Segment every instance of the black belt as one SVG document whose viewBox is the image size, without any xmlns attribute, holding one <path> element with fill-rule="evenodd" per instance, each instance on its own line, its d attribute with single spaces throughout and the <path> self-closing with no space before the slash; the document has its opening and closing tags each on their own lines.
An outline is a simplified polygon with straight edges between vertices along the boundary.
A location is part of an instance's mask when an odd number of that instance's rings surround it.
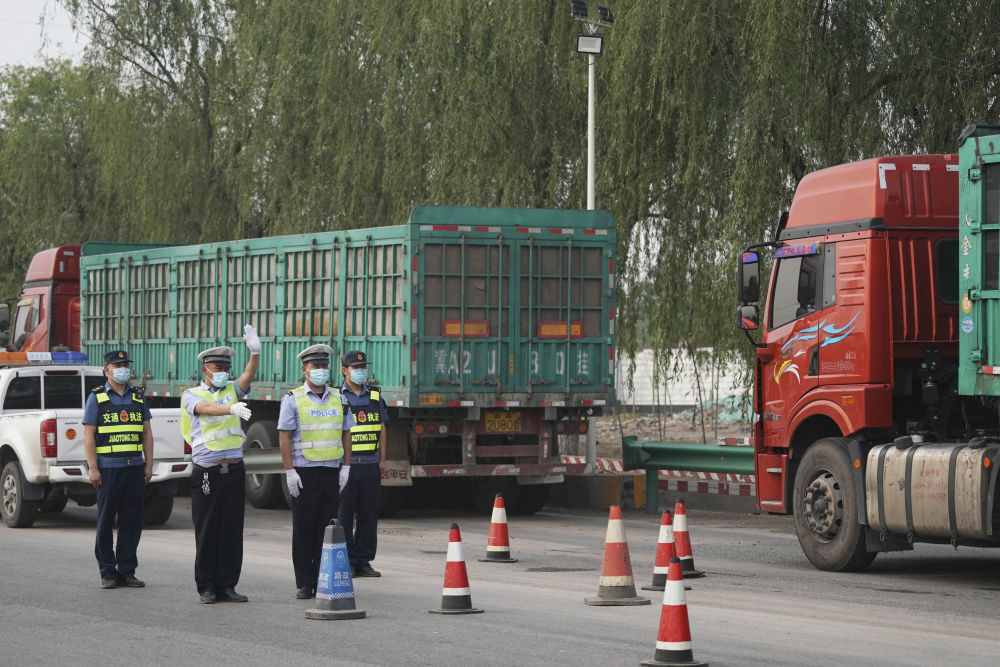
<svg viewBox="0 0 1000 667">
<path fill-rule="evenodd" d="M 202 466 L 198 464 L 194 464 L 194 468 L 200 471 L 212 471 L 218 469 L 219 474 L 228 474 L 233 468 L 234 470 L 244 465 L 243 460 L 236 463 L 228 463 L 218 464 L 211 466 Z"/>
</svg>

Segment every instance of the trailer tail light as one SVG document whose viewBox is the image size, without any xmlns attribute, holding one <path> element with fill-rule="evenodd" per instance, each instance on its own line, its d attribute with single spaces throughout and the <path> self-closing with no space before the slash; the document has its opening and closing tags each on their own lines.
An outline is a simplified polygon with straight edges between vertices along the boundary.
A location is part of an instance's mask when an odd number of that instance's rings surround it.
<svg viewBox="0 0 1000 667">
<path fill-rule="evenodd" d="M 446 424 L 440 424 L 437 429 L 439 434 L 442 435 L 446 435 L 448 432 L 448 425 Z"/>
<path fill-rule="evenodd" d="M 422 424 L 416 424 L 414 427 L 414 431 L 416 435 L 422 435 L 424 432 L 424 425 Z"/>
<path fill-rule="evenodd" d="M 42 456 L 48 458 L 57 457 L 56 419 L 49 419 L 42 422 L 40 426 L 40 447 Z"/>
<path fill-rule="evenodd" d="M 588 428 L 588 424 L 586 420 L 581 420 L 579 423 L 578 428 L 580 433 L 586 433 Z"/>
</svg>

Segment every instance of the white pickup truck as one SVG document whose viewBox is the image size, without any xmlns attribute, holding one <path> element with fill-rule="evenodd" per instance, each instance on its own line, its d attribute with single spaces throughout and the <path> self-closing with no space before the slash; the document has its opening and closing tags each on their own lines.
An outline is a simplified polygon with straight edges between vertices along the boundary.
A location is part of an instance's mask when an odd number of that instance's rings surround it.
<svg viewBox="0 0 1000 667">
<path fill-rule="evenodd" d="M 103 368 L 77 365 L 34 365 L 30 364 L 0 368 L 0 513 L 7 526 L 16 528 L 32 526 L 39 512 L 60 512 L 71 498 L 81 506 L 96 504 L 96 490 L 89 481 L 84 447 L 83 418 L 85 399 L 90 390 L 104 383 Z M 179 429 L 179 413 L 177 409 L 160 408 L 151 410 L 154 442 L 154 464 L 152 478 L 146 490 L 143 521 L 149 525 L 164 524 L 171 514 L 178 479 L 190 477 L 192 466 Z"/>
</svg>

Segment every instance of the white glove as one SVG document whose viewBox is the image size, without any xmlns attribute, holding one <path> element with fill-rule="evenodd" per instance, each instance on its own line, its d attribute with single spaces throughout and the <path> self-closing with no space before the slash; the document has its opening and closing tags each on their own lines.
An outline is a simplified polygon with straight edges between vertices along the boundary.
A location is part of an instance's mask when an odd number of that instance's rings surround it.
<svg viewBox="0 0 1000 667">
<path fill-rule="evenodd" d="M 341 493 L 344 489 L 348 481 L 351 467 L 350 465 L 342 465 L 340 469 L 339 478 L 339 490 Z"/>
<path fill-rule="evenodd" d="M 231 414 L 236 416 L 243 420 L 250 420 L 252 413 L 243 401 L 232 404 L 229 410 Z"/>
<path fill-rule="evenodd" d="M 243 338 L 249 350 L 251 355 L 259 355 L 261 352 L 261 342 L 253 326 L 249 324 L 246 324 L 244 330 L 244 334 Z"/>
<path fill-rule="evenodd" d="M 296 498 L 298 497 L 300 491 L 303 487 L 301 479 L 296 470 L 294 468 L 285 471 L 286 477 L 286 484 L 289 490 L 291 497 Z"/>
</svg>

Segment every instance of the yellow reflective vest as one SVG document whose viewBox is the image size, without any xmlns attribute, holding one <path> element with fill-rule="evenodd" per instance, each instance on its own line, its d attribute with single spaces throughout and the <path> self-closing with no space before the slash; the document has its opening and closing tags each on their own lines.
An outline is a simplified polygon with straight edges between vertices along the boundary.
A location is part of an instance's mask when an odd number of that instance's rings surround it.
<svg viewBox="0 0 1000 667">
<path fill-rule="evenodd" d="M 193 446 L 202 445 L 214 451 L 242 448 L 244 435 L 239 417 L 230 414 L 222 415 L 198 415 L 201 433 L 197 441 L 192 441 L 191 416 L 182 404 L 180 414 L 180 428 L 184 440 Z M 225 387 L 214 393 L 199 386 L 191 389 L 192 393 L 199 398 L 213 403 L 233 405 L 238 399 L 234 382 L 229 382 Z"/>
<path fill-rule="evenodd" d="M 378 450 L 379 436 L 382 426 L 379 406 L 380 392 L 374 389 L 370 391 L 368 407 L 350 406 L 355 418 L 355 426 L 350 429 L 352 455 L 367 454 Z"/>
<path fill-rule="evenodd" d="M 343 409 L 339 394 L 332 390 L 326 404 L 318 404 L 311 401 L 307 395 L 305 387 L 298 387 L 288 393 L 294 398 L 298 413 L 300 441 L 293 443 L 294 448 L 300 450 L 307 460 L 316 461 L 336 460 L 342 458 L 344 454 L 342 439 Z"/>
</svg>

